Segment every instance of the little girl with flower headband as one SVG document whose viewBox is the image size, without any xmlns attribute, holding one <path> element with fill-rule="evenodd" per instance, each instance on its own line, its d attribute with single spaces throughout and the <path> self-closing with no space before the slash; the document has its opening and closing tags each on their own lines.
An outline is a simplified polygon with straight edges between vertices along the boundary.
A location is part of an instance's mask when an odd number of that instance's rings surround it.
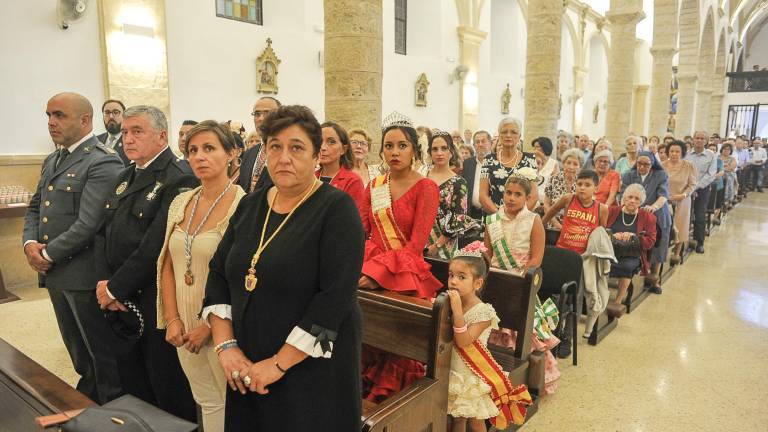
<svg viewBox="0 0 768 432">
<path fill-rule="evenodd" d="M 489 419 L 498 430 L 504 430 L 508 423 L 523 424 L 527 407 L 532 402 L 525 385 L 513 387 L 507 376 L 485 347 L 492 330 L 498 329 L 499 319 L 492 305 L 482 302 L 478 295 L 484 285 L 488 269 L 483 253 L 487 252 L 481 242 L 477 241 L 458 251 L 450 262 L 447 287 L 452 313 L 454 339 L 449 380 L 449 399 L 448 412 L 453 418 L 453 431 L 485 431 L 485 420 Z"/>
<path fill-rule="evenodd" d="M 497 213 L 486 217 L 485 244 L 491 254 L 491 265 L 511 272 L 523 277 L 530 267 L 540 267 L 545 249 L 545 233 L 542 221 L 538 214 L 532 212 L 526 207 L 526 202 L 536 184 L 535 180 L 537 175 L 534 169 L 522 168 L 508 178 L 506 182 L 502 206 Z M 545 357 L 545 387 L 542 392 L 549 394 L 554 392 L 559 375 L 556 360 L 550 351 L 561 341 L 552 333 L 557 324 L 557 309 L 550 298 L 542 305 L 537 297 L 535 313 L 537 317 L 534 321 L 534 331 L 532 335 L 532 349 L 543 352 Z M 491 333 L 490 340 L 492 344 L 514 348 L 516 335 L 511 329 L 502 328 Z"/>
</svg>

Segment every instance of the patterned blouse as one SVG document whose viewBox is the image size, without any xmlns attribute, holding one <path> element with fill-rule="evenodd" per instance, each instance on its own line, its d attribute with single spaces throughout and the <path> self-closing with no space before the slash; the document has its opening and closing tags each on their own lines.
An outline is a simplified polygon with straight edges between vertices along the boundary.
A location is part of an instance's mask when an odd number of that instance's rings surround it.
<svg viewBox="0 0 768 432">
<path fill-rule="evenodd" d="M 439 185 L 439 205 L 436 223 L 440 230 L 441 234 L 447 237 L 453 239 L 461 235 L 468 229 L 473 227 L 476 223 L 471 217 L 467 215 L 468 205 L 468 189 L 466 181 L 463 177 L 455 175 Z"/>
<path fill-rule="evenodd" d="M 576 192 L 576 181 L 574 180 L 571 186 L 571 190 L 567 190 L 567 187 L 564 172 L 561 171 L 551 177 L 549 182 L 545 188 L 545 194 L 553 206 L 563 195 Z M 562 209 L 555 217 L 561 225 L 564 212 Z"/>
<path fill-rule="evenodd" d="M 506 167 L 501 164 L 496 153 L 492 153 L 486 156 L 481 169 L 481 179 L 485 179 L 489 180 L 490 197 L 493 203 L 500 207 L 503 205 L 503 199 L 506 181 L 509 176 L 517 170 L 522 168 L 527 167 L 537 170 L 537 164 L 533 153 L 522 152 L 522 156 L 520 161 L 515 167 Z"/>
</svg>

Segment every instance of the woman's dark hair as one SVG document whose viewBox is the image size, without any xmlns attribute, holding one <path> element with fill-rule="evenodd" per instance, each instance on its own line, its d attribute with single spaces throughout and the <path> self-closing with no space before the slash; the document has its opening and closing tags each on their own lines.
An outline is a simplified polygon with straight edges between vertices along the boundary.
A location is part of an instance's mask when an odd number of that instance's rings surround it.
<svg viewBox="0 0 768 432">
<path fill-rule="evenodd" d="M 434 141 L 439 138 L 443 139 L 446 143 L 448 147 L 449 151 L 451 155 L 448 166 L 454 166 L 459 164 L 459 155 L 457 150 L 453 143 L 451 135 L 448 133 L 443 131 L 439 131 L 431 136 L 428 143 L 428 152 L 431 158 L 431 152 Z"/>
<path fill-rule="evenodd" d="M 311 141 L 313 148 L 313 156 L 318 155 L 322 142 L 322 129 L 314 114 L 308 107 L 300 105 L 283 105 L 270 113 L 259 128 L 260 136 L 265 137 L 264 141 L 265 145 L 269 138 L 275 136 L 282 131 L 290 126 L 297 125 L 307 134 Z"/>
<path fill-rule="evenodd" d="M 722 154 L 724 149 L 727 147 L 730 151 L 731 156 L 733 153 L 733 146 L 729 143 L 725 143 L 724 145 L 723 143 L 720 149 L 720 154 Z"/>
<path fill-rule="evenodd" d="M 206 132 L 210 132 L 217 136 L 219 141 L 226 152 L 231 152 L 237 148 L 242 148 L 242 140 L 240 140 L 240 144 L 239 146 L 234 135 L 227 124 L 218 122 L 214 120 L 205 120 L 193 126 L 186 134 L 185 156 L 188 156 L 188 147 L 193 137 L 200 133 Z M 236 139 L 240 139 L 239 135 Z"/>
<path fill-rule="evenodd" d="M 505 190 L 507 185 L 514 184 L 518 185 L 522 188 L 525 193 L 526 197 L 531 195 L 532 187 L 532 182 L 526 178 L 518 175 L 512 174 L 507 179 L 505 183 Z"/>
<path fill-rule="evenodd" d="M 675 146 L 679 147 L 681 150 L 681 158 L 685 157 L 687 153 L 687 148 L 686 143 L 680 140 L 672 140 L 671 142 L 667 143 L 666 150 L 666 154 L 669 155 L 669 152 L 672 147 Z"/>
<path fill-rule="evenodd" d="M 591 179 L 596 187 L 599 183 L 599 177 L 597 173 L 593 170 L 585 169 L 587 170 L 581 170 L 577 175 L 577 180 L 584 179 Z"/>
<path fill-rule="evenodd" d="M 346 149 L 340 158 L 340 165 L 350 170 L 353 167 L 354 155 L 350 144 L 349 137 L 345 129 L 335 122 L 327 121 L 321 124 L 321 129 L 328 127 L 333 129 L 337 135 L 341 143 Z"/>
<path fill-rule="evenodd" d="M 483 255 L 479 257 L 470 256 L 462 255 L 452 257 L 452 261 L 460 261 L 467 264 L 470 268 L 475 278 L 483 278 L 485 283 L 485 280 L 489 271 L 489 264 L 486 260 L 487 258 Z"/>
<path fill-rule="evenodd" d="M 387 127 L 382 131 L 381 146 L 379 154 L 383 160 L 383 149 L 385 142 L 384 138 L 389 131 L 397 129 L 401 131 L 405 136 L 407 141 L 411 144 L 413 148 L 414 156 L 418 161 L 422 162 L 421 149 L 419 142 L 417 133 L 415 129 L 411 127 L 398 125 L 393 125 L 388 127 Z"/>
<path fill-rule="evenodd" d="M 546 137 L 537 137 L 532 141 L 531 146 L 538 144 L 542 150 L 543 153 L 547 156 L 551 156 L 553 149 L 553 145 L 550 139 Z"/>
<path fill-rule="evenodd" d="M 232 131 L 232 135 L 235 142 L 235 146 L 237 149 L 241 149 L 241 150 L 245 148 L 245 145 L 240 135 Z"/>
</svg>

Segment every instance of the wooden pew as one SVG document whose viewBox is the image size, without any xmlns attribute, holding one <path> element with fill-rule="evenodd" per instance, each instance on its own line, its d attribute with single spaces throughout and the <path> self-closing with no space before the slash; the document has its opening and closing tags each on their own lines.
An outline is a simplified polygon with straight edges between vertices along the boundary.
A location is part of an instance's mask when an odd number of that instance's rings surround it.
<svg viewBox="0 0 768 432">
<path fill-rule="evenodd" d="M 368 291 L 360 290 L 357 295 L 363 314 L 363 343 L 387 352 L 417 360 L 427 365 L 425 376 L 379 404 L 363 401 L 362 430 L 372 432 L 401 431 L 446 431 L 447 425 L 448 380 L 450 366 L 453 334 L 449 318 L 450 307 L 447 294 L 441 294 L 432 302 L 387 291 Z"/>
<path fill-rule="evenodd" d="M 626 297 L 623 303 L 627 309 L 627 313 L 630 313 L 634 310 L 650 295 L 650 291 L 645 286 L 645 276 L 637 272 L 632 278 L 627 291 Z M 610 278 L 608 283 L 610 288 L 618 294 L 618 278 Z M 615 295 L 611 297 L 615 298 Z"/>
<path fill-rule="evenodd" d="M 6 342 L 0 338 L 0 431 L 27 432 L 36 432 L 41 430 L 35 423 L 35 417 L 54 414 L 60 412 L 84 408 L 95 403 Z"/>
</svg>

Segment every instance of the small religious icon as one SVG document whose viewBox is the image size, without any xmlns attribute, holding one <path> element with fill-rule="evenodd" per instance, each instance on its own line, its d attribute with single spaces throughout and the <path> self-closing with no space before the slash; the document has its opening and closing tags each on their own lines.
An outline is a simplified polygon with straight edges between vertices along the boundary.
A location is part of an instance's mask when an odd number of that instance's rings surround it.
<svg viewBox="0 0 768 432">
<path fill-rule="evenodd" d="M 416 97 L 415 104 L 416 106 L 425 107 L 427 106 L 427 97 L 428 87 L 430 83 L 427 79 L 426 74 L 422 73 L 416 82 L 415 87 Z"/>
<path fill-rule="evenodd" d="M 194 277 L 191 271 L 191 269 L 187 269 L 184 275 L 184 280 L 186 285 L 188 286 L 192 286 L 194 282 Z"/>
<path fill-rule="evenodd" d="M 267 38 L 267 46 L 262 53 L 256 60 L 257 72 L 257 91 L 261 93 L 278 93 L 278 88 L 277 76 L 278 74 L 278 67 L 281 62 L 277 57 L 272 47 L 272 42 L 271 38 Z"/>
<path fill-rule="evenodd" d="M 599 102 L 596 102 L 593 111 L 593 123 L 598 123 L 598 118 L 600 109 L 599 104 Z"/>
<path fill-rule="evenodd" d="M 501 113 L 504 114 L 509 114 L 509 107 L 511 100 L 511 92 L 509 84 L 508 85 L 507 83 L 506 88 L 502 94 L 501 99 Z"/>
</svg>

